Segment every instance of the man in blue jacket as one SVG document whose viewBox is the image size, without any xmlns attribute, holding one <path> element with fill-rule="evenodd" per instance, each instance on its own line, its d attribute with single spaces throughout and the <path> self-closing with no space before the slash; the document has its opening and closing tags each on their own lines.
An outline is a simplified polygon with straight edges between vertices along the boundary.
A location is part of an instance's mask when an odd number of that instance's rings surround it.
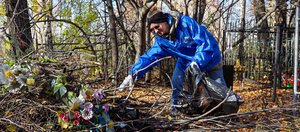
<svg viewBox="0 0 300 132">
<path fill-rule="evenodd" d="M 130 71 L 130 75 L 126 77 L 122 84 L 120 86 L 120 90 L 124 89 L 125 86 L 131 85 L 130 82 L 132 82 L 133 78 L 140 78 L 153 67 L 157 65 L 157 63 L 148 67 L 151 63 L 159 59 L 167 56 L 171 56 L 177 59 L 177 63 L 173 72 L 172 81 L 172 93 L 171 104 L 175 106 L 178 102 L 179 95 L 182 90 L 185 71 L 190 64 L 196 65 L 200 68 L 201 72 L 206 72 L 209 77 L 221 84 L 226 85 L 223 74 L 222 65 L 222 59 L 221 54 L 218 43 L 211 33 L 202 25 L 198 23 L 192 18 L 180 14 L 176 12 L 165 13 L 160 11 L 155 10 L 148 18 L 149 25 L 149 31 L 155 35 L 155 41 L 152 47 L 144 54 L 139 58 L 138 62 L 131 67 Z M 145 70 L 139 71 L 144 68 L 147 67 Z M 171 107 L 173 111 L 175 107 Z"/>
</svg>

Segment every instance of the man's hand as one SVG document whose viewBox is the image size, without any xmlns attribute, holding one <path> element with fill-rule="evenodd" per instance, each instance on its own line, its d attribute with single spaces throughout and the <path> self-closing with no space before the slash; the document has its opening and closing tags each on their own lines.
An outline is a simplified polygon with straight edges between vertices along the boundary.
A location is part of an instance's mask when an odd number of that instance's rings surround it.
<svg viewBox="0 0 300 132">
<path fill-rule="evenodd" d="M 129 86 L 129 87 L 133 85 L 133 79 L 132 75 L 128 75 L 124 80 L 122 83 L 119 87 L 119 91 L 124 91 L 125 87 L 128 86 Z"/>
</svg>

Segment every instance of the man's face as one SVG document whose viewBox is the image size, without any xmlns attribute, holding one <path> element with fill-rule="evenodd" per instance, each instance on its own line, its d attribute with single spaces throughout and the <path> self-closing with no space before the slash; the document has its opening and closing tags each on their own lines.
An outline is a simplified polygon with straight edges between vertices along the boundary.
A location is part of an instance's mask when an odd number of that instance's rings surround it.
<svg viewBox="0 0 300 132">
<path fill-rule="evenodd" d="M 157 34 L 161 36 L 166 37 L 169 33 L 169 24 L 168 26 L 167 22 L 163 22 L 159 23 L 151 23 L 150 26 L 149 31 L 154 34 Z"/>
</svg>

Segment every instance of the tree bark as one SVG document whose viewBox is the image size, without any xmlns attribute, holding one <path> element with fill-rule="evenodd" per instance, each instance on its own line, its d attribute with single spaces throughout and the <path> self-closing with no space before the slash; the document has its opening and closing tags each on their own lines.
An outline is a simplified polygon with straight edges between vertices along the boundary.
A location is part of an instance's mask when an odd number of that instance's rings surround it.
<svg viewBox="0 0 300 132">
<path fill-rule="evenodd" d="M 269 37 L 269 35 L 268 30 L 269 32 L 268 23 L 266 19 L 259 25 L 258 26 L 258 42 L 259 40 L 262 45 L 260 48 L 260 53 L 268 53 L 267 50 L 270 46 L 268 45 L 267 40 Z M 254 11 L 255 18 L 256 22 L 257 22 L 263 18 L 266 14 L 265 1 L 263 0 L 253 0 L 253 3 L 252 3 Z M 260 59 L 267 58 L 268 55 L 266 54 L 260 54 Z M 261 66 L 265 64 L 261 61 L 259 61 L 259 69 L 257 70 L 261 71 Z M 272 60 L 270 58 L 269 60 L 265 60 L 265 61 L 269 61 L 269 64 Z M 257 72 L 259 73 L 258 77 L 259 79 L 261 75 L 259 74 L 262 72 Z M 265 68 L 265 66 L 262 67 Z"/>
<path fill-rule="evenodd" d="M 106 67 L 109 67 L 108 59 L 109 57 L 108 58 L 109 54 L 109 50 L 108 37 L 108 26 L 107 13 L 104 13 L 104 19 L 105 35 L 105 44 L 104 49 L 106 50 L 103 50 L 102 57 L 103 59 L 101 60 L 105 61 L 103 63 L 103 68 L 105 79 L 106 81 L 108 78 L 108 68 Z M 106 12 L 107 8 L 105 5 L 105 8 L 104 6 Z"/>
<path fill-rule="evenodd" d="M 244 35 L 245 27 L 245 12 L 246 4 L 246 0 L 242 0 L 241 6 L 242 6 L 241 18 L 240 22 L 241 20 L 240 27 L 241 25 L 240 30 L 240 38 L 244 38 L 245 34 Z M 243 67 L 245 65 L 244 56 L 244 45 L 243 41 L 242 41 L 239 46 L 238 53 L 238 57 L 240 61 L 241 66 Z M 239 80 L 243 80 L 243 75 L 239 75 L 239 79 L 238 77 Z M 242 72 L 241 74 L 243 74 Z"/>
<path fill-rule="evenodd" d="M 147 15 L 150 9 L 156 4 L 157 0 L 148 0 L 145 4 L 141 5 L 140 5 L 141 3 L 138 4 L 138 3 L 132 0 L 130 0 L 130 4 L 135 8 L 138 15 L 139 20 L 138 25 L 139 25 L 137 29 L 138 29 L 139 38 L 138 36 L 138 42 L 135 46 L 136 51 L 135 62 L 137 62 L 139 58 L 145 50 L 146 40 L 146 21 Z"/>
<path fill-rule="evenodd" d="M 53 51 L 53 41 L 52 28 L 51 21 L 48 20 L 51 20 L 52 16 L 52 0 L 43 0 L 43 2 L 46 6 L 44 7 L 49 6 L 49 11 L 47 11 L 46 16 L 47 21 L 46 24 L 47 28 L 46 26 L 46 36 L 47 50 L 49 51 Z"/>
<path fill-rule="evenodd" d="M 20 57 L 17 53 L 21 52 L 20 56 L 25 55 L 25 51 L 28 51 L 28 49 L 32 48 L 32 37 L 31 32 L 30 21 L 29 17 L 27 0 L 5 0 L 6 6 L 6 15 L 8 19 L 9 35 L 12 45 L 13 54 L 14 54 L 16 58 Z"/>
<path fill-rule="evenodd" d="M 278 8 L 278 9 L 275 14 L 276 22 L 276 41 L 275 58 L 275 64 L 273 68 L 274 70 L 273 74 L 274 78 L 273 83 L 273 92 L 272 101 L 275 102 L 277 98 L 276 93 L 276 88 L 278 85 L 279 84 L 281 84 L 280 73 L 281 75 L 281 70 L 279 62 L 281 61 L 280 58 L 280 53 L 281 53 L 283 28 L 286 26 L 286 10 L 287 8 L 286 1 L 282 0 L 276 0 L 276 5 Z M 278 84 L 276 83 L 278 82 Z M 280 88 L 280 85 L 279 86 Z"/>
<path fill-rule="evenodd" d="M 192 0 L 184 0 L 185 5 L 184 9 L 185 7 L 185 10 L 184 15 L 189 16 L 189 5 L 191 1 Z"/>
<path fill-rule="evenodd" d="M 206 0 L 196 0 L 195 8 L 194 8 L 195 10 L 195 14 L 194 12 L 193 17 L 198 23 L 202 23 L 204 14 L 205 12 L 206 4 Z"/>
<path fill-rule="evenodd" d="M 112 56 L 113 76 L 114 76 L 113 79 L 114 84 L 118 85 L 118 79 L 117 81 L 118 76 L 117 72 L 118 60 L 118 45 L 116 31 L 116 25 L 115 20 L 113 7 L 112 0 L 107 0 L 107 4 L 109 17 L 110 29 L 110 40 L 112 48 Z"/>
</svg>

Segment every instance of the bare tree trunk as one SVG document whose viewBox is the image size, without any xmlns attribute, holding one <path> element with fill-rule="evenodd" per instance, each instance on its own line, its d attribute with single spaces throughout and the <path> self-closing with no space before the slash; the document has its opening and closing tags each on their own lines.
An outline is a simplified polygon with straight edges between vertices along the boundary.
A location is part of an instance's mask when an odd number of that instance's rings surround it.
<svg viewBox="0 0 300 132">
<path fill-rule="evenodd" d="M 103 67 L 101 68 L 103 68 L 105 80 L 109 79 L 108 78 L 108 68 L 106 67 L 109 67 L 108 61 L 109 51 L 108 46 L 109 48 L 108 39 L 108 26 L 107 17 L 107 13 L 104 13 L 104 19 L 105 35 L 105 43 L 104 47 L 105 51 L 104 49 L 102 55 L 102 60 L 104 61 L 103 63 Z M 106 5 L 104 8 L 105 12 L 107 9 Z"/>
<path fill-rule="evenodd" d="M 275 15 L 276 15 L 275 19 L 276 17 L 276 42 L 275 59 L 274 71 L 273 76 L 274 74 L 273 87 L 273 92 L 272 101 L 275 102 L 277 97 L 276 98 L 276 93 L 277 81 L 279 85 L 280 83 L 281 85 L 281 80 L 279 79 L 281 71 L 280 64 L 279 65 L 280 60 L 280 56 L 282 43 L 282 39 L 283 27 L 286 26 L 286 12 L 287 6 L 284 0 L 276 0 L 276 6 L 278 6 L 279 7 Z"/>
<path fill-rule="evenodd" d="M 114 84 L 118 85 L 118 78 L 117 80 L 118 76 L 117 72 L 118 60 L 118 45 L 116 33 L 116 25 L 115 20 L 113 7 L 112 0 L 107 0 L 107 4 L 109 17 L 110 29 L 110 40 L 112 48 L 112 56 L 113 76 L 114 76 L 113 79 Z"/>
<path fill-rule="evenodd" d="M 268 28 L 268 24 L 267 20 L 263 20 L 263 22 L 259 25 L 258 26 L 258 41 L 261 41 L 262 46 L 260 48 L 260 53 L 267 53 L 267 48 L 269 48 L 267 41 L 267 40 L 269 37 L 269 32 L 268 34 L 269 29 Z M 257 22 L 263 18 L 266 14 L 265 1 L 263 0 L 253 0 L 252 6 L 253 4 L 254 14 L 256 19 L 256 23 Z M 260 66 L 258 70 L 259 70 L 259 73 L 258 78 L 260 78 L 260 76 L 261 66 L 265 64 L 261 61 L 260 60 L 258 65 Z M 262 59 L 267 58 L 267 54 L 260 54 L 260 59 Z M 263 66 L 264 68 L 265 70 L 265 66 Z"/>
<path fill-rule="evenodd" d="M 150 45 L 151 41 L 151 37 L 150 32 L 146 32 L 146 36 L 148 36 L 146 38 L 147 48 L 149 48 L 151 44 Z M 146 72 L 145 81 L 146 82 L 150 82 L 151 78 L 151 72 L 150 70 L 147 74 Z"/>
<path fill-rule="evenodd" d="M 146 34 L 145 35 L 146 31 L 146 14 L 144 14 L 144 15 L 140 17 L 139 26 L 140 28 L 138 30 L 139 35 L 138 40 L 138 45 L 136 45 L 136 54 L 135 61 L 136 63 L 141 55 L 142 55 L 146 48 L 146 36 L 145 38 Z"/>
<path fill-rule="evenodd" d="M 117 20 L 119 24 L 120 26 L 121 24 L 121 28 L 124 28 L 124 30 L 125 30 L 125 26 L 123 25 L 126 25 L 126 17 L 124 17 L 124 14 L 126 10 L 122 10 L 124 9 L 122 7 L 126 6 L 124 5 L 125 1 L 115 1 L 116 3 L 117 11 L 119 15 L 117 18 Z M 127 32 L 127 31 L 123 31 L 125 32 L 124 33 L 119 35 L 120 37 L 123 41 L 122 42 L 122 46 L 124 42 L 125 45 L 125 48 L 126 50 L 129 45 L 129 40 L 130 42 L 129 36 Z M 123 59 L 125 59 L 124 62 L 119 64 L 119 66 L 124 64 L 125 63 L 126 65 L 131 64 L 130 61 L 131 57 L 127 56 Z M 119 76 L 120 78 L 120 74 L 119 72 Z M 120 60 L 119 60 L 120 62 L 122 61 Z M 126 74 L 128 74 L 127 71 Z M 122 47 L 123 49 L 123 46 Z"/>
<path fill-rule="evenodd" d="M 241 6 L 242 6 L 241 22 L 240 25 L 241 26 L 240 29 L 240 38 L 244 38 L 245 24 L 245 12 L 246 4 L 246 0 L 242 0 Z M 244 45 L 243 41 L 242 41 L 239 46 L 238 54 L 238 58 L 239 58 L 241 66 L 244 66 L 245 64 L 244 57 L 243 53 L 244 55 Z M 238 79 L 243 80 L 243 76 L 241 74 Z M 244 72 L 240 73 L 243 74 L 243 73 Z"/>
<path fill-rule="evenodd" d="M 13 51 L 16 58 L 19 57 L 18 53 L 21 52 L 21 55 L 25 55 L 25 51 L 28 51 L 28 49 L 32 48 L 32 40 L 30 23 L 28 9 L 27 0 L 5 0 L 6 5 L 6 9 L 8 21 L 9 31 L 10 36 L 9 36 L 12 42 Z"/>
<path fill-rule="evenodd" d="M 206 4 L 206 0 L 196 0 L 195 8 L 194 8 L 195 10 L 195 14 L 194 12 L 193 17 L 198 23 L 202 23 L 204 14 L 205 12 Z"/>
<path fill-rule="evenodd" d="M 53 39 L 52 30 L 51 21 L 47 21 L 46 23 L 47 25 L 46 32 L 46 36 L 47 50 L 49 51 L 53 51 Z M 49 11 L 47 11 L 46 15 L 46 19 L 49 20 L 51 20 L 52 16 L 52 0 L 43 0 L 44 5 L 45 3 L 45 7 L 48 6 L 49 6 Z"/>
<path fill-rule="evenodd" d="M 146 40 L 146 21 L 147 15 L 149 11 L 154 5 L 157 1 L 158 0 L 148 0 L 143 6 L 142 2 L 140 2 L 138 3 L 132 0 L 129 0 L 130 4 L 135 8 L 138 15 L 139 20 L 138 24 L 139 26 L 138 31 L 139 35 L 138 40 L 138 44 L 135 45 L 136 52 L 135 61 L 136 62 L 137 62 L 139 58 L 145 50 Z"/>
<path fill-rule="evenodd" d="M 185 6 L 185 10 L 184 15 L 185 15 L 189 16 L 189 10 L 188 10 L 190 2 L 192 1 L 190 0 L 184 0 Z"/>
</svg>

